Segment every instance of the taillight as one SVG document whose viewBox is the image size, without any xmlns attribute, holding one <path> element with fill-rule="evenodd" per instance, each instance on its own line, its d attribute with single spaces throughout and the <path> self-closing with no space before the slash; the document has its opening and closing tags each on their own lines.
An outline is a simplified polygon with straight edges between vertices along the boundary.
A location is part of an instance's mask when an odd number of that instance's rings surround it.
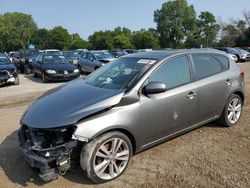
<svg viewBox="0 0 250 188">
<path fill-rule="evenodd" d="M 243 77 L 244 77 L 244 71 L 241 67 L 240 72 L 240 76 Z"/>
</svg>

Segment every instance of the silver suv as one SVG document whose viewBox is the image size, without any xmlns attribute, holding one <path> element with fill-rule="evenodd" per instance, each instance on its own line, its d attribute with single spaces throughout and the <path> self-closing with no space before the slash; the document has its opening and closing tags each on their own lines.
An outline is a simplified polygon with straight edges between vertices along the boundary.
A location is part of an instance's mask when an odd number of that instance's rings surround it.
<svg viewBox="0 0 250 188">
<path fill-rule="evenodd" d="M 58 87 L 46 93 L 30 106 L 21 119 L 20 140 L 24 157 L 32 168 L 38 169 L 40 177 L 46 181 L 54 179 L 60 174 L 64 174 L 75 164 L 79 164 L 88 178 L 97 183 L 101 183 L 115 179 L 124 172 L 132 155 L 138 152 L 215 120 L 226 126 L 233 126 L 239 121 L 244 101 L 244 71 L 223 52 L 211 50 L 178 50 L 176 51 L 156 51 L 134 54 L 122 57 L 98 69 L 84 79 L 78 79 Z"/>
</svg>

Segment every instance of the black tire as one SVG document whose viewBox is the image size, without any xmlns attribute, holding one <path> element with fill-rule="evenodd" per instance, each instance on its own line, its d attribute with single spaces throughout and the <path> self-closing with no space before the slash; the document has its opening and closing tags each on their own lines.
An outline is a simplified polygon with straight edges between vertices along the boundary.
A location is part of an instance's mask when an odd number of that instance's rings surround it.
<svg viewBox="0 0 250 188">
<path fill-rule="evenodd" d="M 33 70 L 33 77 L 35 78 L 39 77 L 38 76 L 34 69 Z"/>
<path fill-rule="evenodd" d="M 237 56 L 237 60 L 236 63 L 239 63 L 240 62 L 240 58 L 239 55 L 235 55 Z"/>
<path fill-rule="evenodd" d="M 45 73 L 43 73 L 42 76 L 43 83 L 48 83 L 48 80 L 46 78 Z"/>
<path fill-rule="evenodd" d="M 78 69 L 80 74 L 82 73 L 82 70 L 80 65 L 78 65 Z"/>
<path fill-rule="evenodd" d="M 226 104 L 222 114 L 219 120 L 219 123 L 223 125 L 223 126 L 230 127 L 234 126 L 235 125 L 239 122 L 242 112 L 243 105 L 242 100 L 240 96 L 235 94 L 232 94 L 228 100 Z M 232 121 L 231 123 L 228 117 L 229 109 L 228 111 L 229 106 L 233 99 L 238 99 L 238 100 L 241 105 L 241 110 L 239 116 L 239 117 L 236 122 L 232 123 Z"/>
<path fill-rule="evenodd" d="M 81 152 L 80 159 L 80 163 L 84 173 L 87 178 L 88 178 L 95 183 L 103 183 L 114 180 L 115 179 L 122 175 L 123 173 L 126 169 L 129 163 L 130 159 L 132 155 L 132 151 L 133 151 L 131 142 L 127 136 L 120 132 L 110 132 L 102 135 L 94 139 L 90 142 L 86 144 L 83 145 Z M 97 160 L 96 155 L 97 152 L 102 144 L 106 144 L 105 142 L 109 141 L 110 139 L 114 139 L 116 138 L 121 139 L 127 144 L 129 152 L 128 156 L 127 164 L 123 166 L 123 170 L 116 177 L 109 179 L 103 179 L 99 177 L 98 176 L 95 172 L 94 169 L 94 160 Z M 109 168 L 110 171 L 110 165 L 108 165 L 105 169 Z M 112 150 L 110 149 L 109 153 Z"/>
<path fill-rule="evenodd" d="M 19 85 L 20 83 L 19 77 L 18 75 L 15 79 L 14 85 Z"/>
</svg>

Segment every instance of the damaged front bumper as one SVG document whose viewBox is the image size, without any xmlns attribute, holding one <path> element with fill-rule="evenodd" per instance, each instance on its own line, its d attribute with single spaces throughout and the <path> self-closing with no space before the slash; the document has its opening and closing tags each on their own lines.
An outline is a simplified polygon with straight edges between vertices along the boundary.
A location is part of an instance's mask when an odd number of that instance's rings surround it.
<svg viewBox="0 0 250 188">
<path fill-rule="evenodd" d="M 13 74 L 12 75 L 9 71 L 3 70 L 5 71 L 0 71 L 0 85 L 11 83 L 15 83 L 15 79 L 17 75 Z"/>
<path fill-rule="evenodd" d="M 29 140 L 25 137 L 25 133 L 27 137 L 27 127 L 24 131 L 22 127 L 19 132 L 19 138 L 22 148 L 22 153 L 26 162 L 27 162 L 32 169 L 38 172 L 41 179 L 45 181 L 49 181 L 55 179 L 60 175 L 64 175 L 68 169 L 69 170 L 71 168 L 72 162 L 71 160 L 73 151 L 77 148 L 77 140 L 68 140 L 67 142 L 46 148 L 39 147 L 36 145 L 31 144 Z"/>
</svg>

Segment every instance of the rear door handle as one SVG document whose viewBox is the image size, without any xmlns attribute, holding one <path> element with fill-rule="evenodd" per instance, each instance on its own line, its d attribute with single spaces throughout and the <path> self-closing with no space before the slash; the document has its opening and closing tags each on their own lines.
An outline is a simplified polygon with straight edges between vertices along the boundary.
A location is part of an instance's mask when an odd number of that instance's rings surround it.
<svg viewBox="0 0 250 188">
<path fill-rule="evenodd" d="M 188 99 L 192 99 L 198 94 L 192 91 L 188 93 L 187 97 Z"/>
<path fill-rule="evenodd" d="M 225 83 L 225 84 L 229 85 L 233 82 L 232 81 L 231 79 L 227 79 Z"/>
</svg>

